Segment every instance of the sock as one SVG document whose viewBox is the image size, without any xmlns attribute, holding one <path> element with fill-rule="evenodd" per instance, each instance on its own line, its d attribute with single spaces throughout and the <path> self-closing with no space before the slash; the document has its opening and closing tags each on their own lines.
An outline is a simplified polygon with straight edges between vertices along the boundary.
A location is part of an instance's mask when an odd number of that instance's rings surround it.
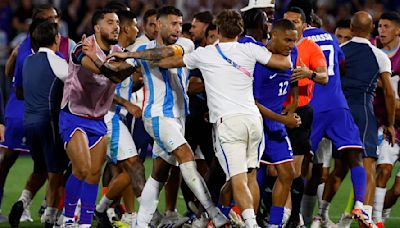
<svg viewBox="0 0 400 228">
<path fill-rule="evenodd" d="M 84 182 L 82 187 L 81 204 L 81 210 L 79 222 L 80 225 L 88 224 L 92 224 L 92 221 L 95 207 L 96 199 L 98 191 L 98 184 L 90 184 L 86 182 Z"/>
<path fill-rule="evenodd" d="M 319 208 L 318 213 L 322 218 L 327 219 L 329 216 L 329 209 L 330 203 L 324 200 L 322 200 L 320 205 Z"/>
<path fill-rule="evenodd" d="M 353 184 L 354 194 L 354 200 L 357 201 L 364 202 L 364 198 L 366 186 L 366 173 L 364 168 L 360 166 L 356 166 L 351 169 L 351 179 Z"/>
<path fill-rule="evenodd" d="M 389 218 L 390 217 L 391 209 L 392 208 L 387 208 L 383 209 L 382 214 L 382 218 L 384 222 L 387 218 Z"/>
<path fill-rule="evenodd" d="M 373 214 L 372 216 L 374 221 L 377 222 L 382 222 L 382 214 L 383 208 L 386 192 L 386 188 L 384 188 L 376 187 L 375 194 L 374 204 L 373 209 Z"/>
<path fill-rule="evenodd" d="M 248 209 L 243 210 L 242 215 L 243 218 L 245 222 L 246 227 L 251 227 L 249 228 L 258 227 L 258 225 L 256 221 L 256 217 L 254 211 L 254 209 L 250 208 Z"/>
<path fill-rule="evenodd" d="M 304 221 L 305 224 L 309 224 L 311 222 L 315 205 L 317 200 L 317 196 L 312 196 L 304 194 L 301 207 L 301 213 L 303 217 Z"/>
<path fill-rule="evenodd" d="M 354 191 L 350 190 L 350 196 L 349 194 L 347 205 L 345 209 L 345 214 L 351 214 L 352 211 L 354 207 Z"/>
<path fill-rule="evenodd" d="M 71 174 L 67 181 L 65 188 L 64 212 L 64 216 L 68 219 L 72 219 L 74 218 L 74 214 L 77 203 L 81 195 L 82 191 L 82 189 L 83 181 L 78 179 L 72 174 Z"/>
<path fill-rule="evenodd" d="M 317 192 L 318 204 L 321 204 L 322 199 L 325 186 L 325 183 L 322 183 L 318 185 Z"/>
<path fill-rule="evenodd" d="M 109 190 L 108 187 L 102 187 L 102 194 L 103 196 L 106 195 L 106 194 L 108 191 Z"/>
<path fill-rule="evenodd" d="M 91 224 L 79 224 L 79 226 L 77 227 L 82 228 L 91 228 L 92 227 Z"/>
<path fill-rule="evenodd" d="M 112 204 L 113 200 L 111 200 L 105 195 L 103 195 L 103 196 L 96 207 L 96 211 L 100 212 L 101 213 L 102 213 L 107 210 L 110 206 Z"/>
<path fill-rule="evenodd" d="M 272 225 L 276 225 L 280 226 L 282 223 L 284 211 L 284 209 L 283 207 L 273 206 L 272 204 L 270 212 L 269 224 Z"/>
<path fill-rule="evenodd" d="M 298 177 L 293 180 L 291 189 L 292 209 L 291 216 L 294 221 L 298 221 L 300 220 L 299 213 L 300 215 L 300 210 L 301 202 L 304 191 L 304 182 L 302 177 Z"/>
<path fill-rule="evenodd" d="M 156 211 L 158 204 L 159 194 L 164 184 L 164 183 L 159 182 L 154 179 L 150 176 L 146 182 L 146 183 L 142 191 L 141 200 L 142 201 L 147 203 L 140 204 L 139 210 L 137 214 L 137 218 L 136 227 L 141 228 L 141 227 L 146 228 L 148 227 L 151 220 L 155 211 Z"/>
<path fill-rule="evenodd" d="M 282 221 L 282 224 L 286 224 L 290 217 L 292 213 L 292 210 L 290 208 L 284 207 L 284 213 Z"/>
<path fill-rule="evenodd" d="M 219 203 L 217 207 L 221 210 L 220 211 L 228 218 L 229 217 L 229 213 L 232 208 L 232 206 L 224 206 L 220 204 Z"/>
<path fill-rule="evenodd" d="M 185 182 L 190 189 L 206 210 L 208 214 L 209 214 L 212 219 L 216 214 L 217 216 L 217 210 L 213 203 L 211 199 L 211 196 L 205 183 L 203 177 L 201 177 L 197 170 L 196 164 L 194 161 L 191 161 L 180 164 L 180 167 L 182 175 L 182 176 Z"/>
<path fill-rule="evenodd" d="M 372 223 L 372 211 L 373 209 L 371 205 L 364 205 L 364 209 L 365 213 L 368 215 L 368 222 Z"/>
<path fill-rule="evenodd" d="M 32 193 L 28 190 L 24 189 L 21 194 L 18 200 L 18 201 L 22 201 L 23 203 L 24 208 L 27 208 L 28 204 L 31 202 L 32 198 Z"/>
<path fill-rule="evenodd" d="M 57 208 L 47 207 L 46 208 L 44 212 L 44 221 L 42 222 L 48 222 L 46 223 L 54 224 L 56 221 L 56 217 L 58 210 Z"/>
</svg>

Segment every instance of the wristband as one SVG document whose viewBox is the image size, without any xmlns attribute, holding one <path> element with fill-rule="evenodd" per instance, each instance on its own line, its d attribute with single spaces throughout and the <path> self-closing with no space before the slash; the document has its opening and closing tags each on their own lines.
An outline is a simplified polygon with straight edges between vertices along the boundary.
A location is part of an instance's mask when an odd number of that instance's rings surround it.
<svg viewBox="0 0 400 228">
<path fill-rule="evenodd" d="M 183 56 L 184 52 L 182 46 L 178 45 L 174 44 L 176 45 L 171 45 L 167 46 L 167 47 L 172 49 L 174 53 L 174 56 Z"/>
</svg>

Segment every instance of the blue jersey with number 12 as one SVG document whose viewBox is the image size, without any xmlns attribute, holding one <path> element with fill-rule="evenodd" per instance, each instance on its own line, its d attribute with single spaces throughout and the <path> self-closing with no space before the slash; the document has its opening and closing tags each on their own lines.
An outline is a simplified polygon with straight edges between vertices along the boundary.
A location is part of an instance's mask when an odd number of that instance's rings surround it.
<svg viewBox="0 0 400 228">
<path fill-rule="evenodd" d="M 322 50 L 325 56 L 327 62 L 327 66 L 329 81 L 327 85 L 322 85 L 315 83 L 313 98 L 310 103 L 314 111 L 314 113 L 327 111 L 333 109 L 343 108 L 348 109 L 348 105 L 343 93 L 341 86 L 339 63 L 344 60 L 344 55 L 335 36 L 321 29 L 317 28 L 310 28 L 303 31 L 303 36 L 308 38 L 312 40 L 318 44 Z"/>
</svg>

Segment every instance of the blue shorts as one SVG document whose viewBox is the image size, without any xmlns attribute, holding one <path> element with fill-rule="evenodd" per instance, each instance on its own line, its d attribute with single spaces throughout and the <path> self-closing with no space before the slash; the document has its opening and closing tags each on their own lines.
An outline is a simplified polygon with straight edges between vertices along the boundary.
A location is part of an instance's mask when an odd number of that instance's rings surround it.
<svg viewBox="0 0 400 228">
<path fill-rule="evenodd" d="M 7 104 L 5 111 L 5 141 L 1 143 L 1 146 L 7 148 L 11 150 L 25 151 L 29 151 L 30 149 L 26 142 L 26 137 L 25 130 L 23 125 L 24 107 L 24 102 L 16 99 L 14 93 L 12 93 Z"/>
<path fill-rule="evenodd" d="M 335 149 L 339 151 L 346 149 L 356 149 L 363 150 L 363 145 L 360 139 L 359 129 L 355 123 L 351 114 L 349 110 L 341 108 L 342 109 L 334 109 L 323 112 L 315 113 L 314 114 L 313 126 L 311 134 L 312 147 L 312 151 L 316 152 L 319 144 L 323 137 L 326 137 L 331 140 L 334 145 Z"/>
<path fill-rule="evenodd" d="M 368 157 L 377 159 L 378 157 L 377 153 L 378 141 L 378 127 L 377 120 L 374 113 L 373 108 L 365 105 L 349 105 L 350 110 L 355 122 L 359 129 L 359 133 L 361 137 L 361 140 L 364 146 L 365 150 L 363 154 L 363 159 Z"/>
<path fill-rule="evenodd" d="M 265 147 L 263 155 L 261 159 L 261 163 L 275 165 L 293 161 L 293 153 L 290 141 L 285 128 L 284 127 L 280 130 L 274 131 L 270 131 L 264 127 Z"/>
<path fill-rule="evenodd" d="M 31 124 L 25 126 L 27 137 L 27 144 L 31 147 L 31 151 L 32 157 L 35 163 L 35 166 L 40 165 L 40 167 L 46 167 L 48 172 L 59 173 L 65 171 L 68 165 L 69 160 L 65 151 L 63 148 L 63 144 L 58 130 L 58 125 L 51 122 L 43 122 L 39 123 Z"/>
<path fill-rule="evenodd" d="M 82 131 L 87 136 L 89 149 L 93 148 L 107 133 L 107 128 L 105 123 L 103 119 L 91 119 L 78 116 L 70 113 L 64 110 L 60 111 L 59 125 L 59 129 L 63 142 L 65 149 L 67 144 L 71 139 L 74 133 L 78 130 Z"/>
</svg>

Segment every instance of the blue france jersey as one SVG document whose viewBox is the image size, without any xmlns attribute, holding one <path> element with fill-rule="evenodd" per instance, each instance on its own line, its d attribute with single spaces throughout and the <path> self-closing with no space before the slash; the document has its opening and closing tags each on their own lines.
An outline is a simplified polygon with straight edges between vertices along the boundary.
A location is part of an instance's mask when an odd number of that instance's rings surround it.
<svg viewBox="0 0 400 228">
<path fill-rule="evenodd" d="M 315 113 L 322 112 L 333 109 L 342 108 L 348 109 L 347 102 L 343 93 L 341 85 L 340 70 L 339 66 L 340 62 L 344 60 L 344 55 L 335 36 L 321 29 L 317 28 L 310 28 L 303 31 L 303 36 L 307 37 L 317 43 L 322 49 L 326 59 L 328 72 L 329 80 L 327 85 L 322 85 L 315 82 L 313 98 L 310 103 Z"/>
<path fill-rule="evenodd" d="M 298 53 L 296 47 L 294 47 L 291 53 L 292 69 L 288 70 L 277 70 L 269 68 L 263 65 L 257 63 L 254 70 L 254 75 L 253 90 L 254 98 L 261 104 L 267 108 L 275 112 L 280 114 L 282 112 L 283 104 L 286 99 L 290 86 L 290 78 L 294 68 L 295 68 Z M 272 131 L 277 130 L 284 128 L 284 125 L 275 121 L 268 119 L 264 119 L 264 126 Z M 243 43 L 251 42 L 259 45 L 264 46 L 262 43 L 255 41 L 252 37 L 244 36 L 238 42 Z"/>
</svg>

